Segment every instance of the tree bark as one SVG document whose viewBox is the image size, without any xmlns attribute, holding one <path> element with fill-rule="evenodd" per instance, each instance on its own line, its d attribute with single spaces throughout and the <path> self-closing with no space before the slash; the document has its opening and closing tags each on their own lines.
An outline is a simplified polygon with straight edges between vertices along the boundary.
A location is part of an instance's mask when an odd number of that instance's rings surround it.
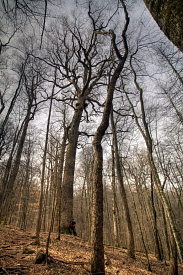
<svg viewBox="0 0 183 275">
<path fill-rule="evenodd" d="M 122 6 L 124 10 L 126 22 L 122 34 L 125 51 L 124 52 L 124 56 L 121 56 L 116 44 L 116 37 L 113 31 L 111 29 L 110 33 L 112 36 L 112 42 L 114 50 L 118 58 L 118 64 L 114 71 L 107 88 L 107 94 L 103 113 L 101 122 L 95 134 L 93 141 L 94 155 L 93 178 L 93 198 L 92 221 L 92 249 L 91 272 L 94 274 L 105 274 L 104 261 L 103 231 L 103 184 L 102 180 L 103 160 L 103 152 L 101 144 L 103 136 L 108 127 L 109 123 L 110 114 L 112 106 L 114 90 L 115 90 L 116 83 L 124 66 L 128 53 L 128 47 L 126 39 L 126 33 L 129 23 L 129 19 L 125 4 L 121 1 Z"/>
<path fill-rule="evenodd" d="M 11 197 L 13 193 L 13 189 L 17 176 L 19 169 L 21 158 L 23 148 L 26 136 L 29 123 L 29 122 L 32 117 L 31 109 L 32 107 L 32 102 L 30 102 L 29 101 L 28 106 L 26 117 L 24 121 L 24 124 L 17 151 L 16 156 L 13 167 L 12 168 L 11 173 L 7 182 L 3 183 L 4 188 L 3 193 L 2 199 L 0 207 L 0 215 L 2 219 L 4 216 L 8 217 L 8 209 L 7 204 L 8 206 L 11 202 Z"/>
<path fill-rule="evenodd" d="M 152 213 L 151 217 L 152 215 L 152 219 L 153 225 L 152 223 L 154 236 L 155 244 L 155 255 L 157 259 L 161 261 L 163 260 L 163 256 L 161 252 L 161 250 L 159 238 L 157 223 L 157 215 L 155 206 L 154 197 L 154 185 L 152 176 L 152 172 L 151 175 L 151 205 Z"/>
<path fill-rule="evenodd" d="M 50 124 L 51 117 L 52 107 L 53 100 L 51 96 L 51 98 L 47 122 L 47 125 L 46 134 L 44 148 L 43 157 L 42 170 L 41 177 L 41 181 L 40 185 L 41 185 L 39 202 L 38 215 L 37 219 L 36 232 L 36 244 L 40 245 L 40 237 L 39 239 L 41 229 L 42 221 L 43 200 L 44 196 L 44 182 L 45 178 L 46 160 L 48 143 L 48 139 Z M 53 97 L 55 86 L 55 82 L 52 89 L 52 95 Z M 56 73 L 55 76 L 56 78 Z"/>
<path fill-rule="evenodd" d="M 73 184 L 74 180 L 75 162 L 76 152 L 77 148 L 77 144 L 79 133 L 79 127 L 84 107 L 85 100 L 85 96 L 81 96 L 78 100 L 77 104 L 77 108 L 75 110 L 73 118 L 69 128 L 68 135 L 68 144 L 66 152 L 65 163 L 63 181 L 62 186 L 61 207 L 61 232 L 63 233 L 67 233 L 68 231 L 68 225 L 69 221 L 73 218 Z"/>
<path fill-rule="evenodd" d="M 61 204 L 62 186 L 62 179 L 63 171 L 64 161 L 66 145 L 67 135 L 67 129 L 64 124 L 64 131 L 62 139 L 60 155 L 59 156 L 59 163 L 58 174 L 57 191 L 57 196 L 56 213 L 57 224 L 58 228 L 57 229 L 58 235 L 57 239 L 60 240 L 61 230 Z M 65 114 L 64 115 L 65 117 Z"/>
<path fill-rule="evenodd" d="M 113 139 L 114 148 L 115 156 L 115 161 L 117 173 L 117 175 L 119 187 L 120 192 L 124 208 L 125 215 L 127 224 L 127 246 L 128 254 L 131 258 L 135 258 L 134 239 L 132 224 L 128 204 L 126 193 L 123 180 L 122 169 L 120 162 L 119 152 L 117 142 L 117 138 L 115 126 L 113 117 L 113 113 L 111 110 L 111 123 Z"/>
<path fill-rule="evenodd" d="M 183 1 L 181 0 L 173 0 L 175 1 L 167 0 L 144 0 L 145 3 L 150 12 L 154 19 L 156 21 L 160 28 L 173 44 L 177 46 L 179 50 L 183 52 Z"/>
<path fill-rule="evenodd" d="M 137 78 L 136 73 L 132 65 L 132 57 L 131 55 L 130 62 L 131 68 L 133 72 L 134 76 L 134 83 L 136 87 L 139 92 L 142 121 L 144 129 L 140 126 L 139 121 L 132 103 L 129 98 L 128 94 L 125 92 L 128 101 L 130 105 L 133 112 L 135 121 L 143 137 L 146 144 L 149 165 L 152 173 L 153 180 L 157 190 L 157 192 L 164 208 L 167 220 L 168 220 L 171 230 L 171 232 L 174 238 L 177 248 L 178 255 L 181 263 L 183 262 L 183 247 L 181 238 L 179 233 L 175 225 L 172 212 L 166 197 L 163 190 L 157 169 L 157 167 L 155 163 L 152 151 L 152 140 L 149 129 L 148 124 L 146 120 L 146 116 L 143 98 L 143 89 L 141 89 L 137 81 Z"/>
<path fill-rule="evenodd" d="M 112 187 L 112 207 L 113 221 L 114 239 L 114 246 L 119 247 L 119 237 L 118 222 L 118 218 L 119 212 L 117 206 L 116 188 L 115 175 L 115 166 L 114 149 L 112 144 L 111 148 L 112 146 L 111 152 L 112 150 L 112 179 L 111 183 Z"/>
</svg>

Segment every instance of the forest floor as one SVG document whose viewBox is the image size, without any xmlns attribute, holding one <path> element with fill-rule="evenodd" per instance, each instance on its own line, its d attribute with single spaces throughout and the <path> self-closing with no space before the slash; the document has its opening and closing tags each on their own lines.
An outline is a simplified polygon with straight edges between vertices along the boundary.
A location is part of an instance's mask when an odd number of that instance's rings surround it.
<svg viewBox="0 0 183 275">
<path fill-rule="evenodd" d="M 20 229 L 4 225 L 0 225 L 0 274 L 32 275 L 54 275 L 58 274 L 69 275 L 79 275 L 90 274 L 90 268 L 91 248 L 89 244 L 84 242 L 81 238 L 68 235 L 61 235 L 61 241 L 57 240 L 55 235 L 52 233 L 49 251 L 49 264 L 44 263 L 36 264 L 36 256 L 39 251 L 45 251 L 47 235 L 46 233 L 42 233 L 40 237 L 41 243 L 39 247 L 34 244 L 35 241 L 33 232 L 21 231 Z M 106 268 L 106 275 L 135 275 L 155 275 L 168 275 L 169 267 L 169 263 L 161 262 L 157 261 L 152 255 L 149 255 L 152 272 L 147 271 L 147 261 L 143 254 L 138 253 L 135 260 L 128 257 L 125 250 L 120 248 L 105 247 L 106 261 L 105 270 Z M 183 266 L 179 266 L 179 275 L 183 275 Z"/>
</svg>

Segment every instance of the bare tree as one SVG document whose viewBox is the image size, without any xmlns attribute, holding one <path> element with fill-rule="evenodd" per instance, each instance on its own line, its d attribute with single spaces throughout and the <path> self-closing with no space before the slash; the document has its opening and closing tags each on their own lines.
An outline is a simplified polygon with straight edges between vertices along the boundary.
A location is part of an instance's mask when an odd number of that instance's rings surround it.
<svg viewBox="0 0 183 275">
<path fill-rule="evenodd" d="M 40 239 L 39 239 L 41 227 L 42 221 L 42 214 L 43 204 L 44 192 L 43 194 L 44 188 L 45 175 L 46 161 L 47 154 L 48 140 L 50 127 L 51 113 L 52 111 L 53 97 L 55 90 L 55 81 L 52 88 L 51 98 L 50 103 L 48 116 L 47 123 L 46 132 L 44 149 L 43 156 L 42 170 L 41 177 L 41 187 L 40 194 L 39 207 L 37 220 L 36 235 L 36 244 L 40 245 Z M 55 72 L 55 80 L 56 78 L 56 70 Z"/>
<path fill-rule="evenodd" d="M 121 196 L 123 202 L 124 208 L 127 224 L 127 242 L 128 254 L 131 258 L 135 258 L 134 238 L 133 234 L 132 223 L 130 215 L 130 213 L 128 205 L 127 197 L 124 185 L 124 178 L 122 172 L 122 168 L 121 166 L 119 153 L 117 136 L 116 131 L 115 122 L 114 124 L 113 110 L 111 113 L 111 125 L 113 137 L 113 142 L 115 157 L 115 161 L 117 173 L 118 182 Z"/>
<path fill-rule="evenodd" d="M 23 124 L 22 130 L 20 138 L 18 142 L 18 146 L 13 166 L 10 173 L 8 181 L 3 183 L 4 188 L 2 192 L 1 209 L 1 215 L 8 215 L 7 209 L 8 209 L 7 205 L 9 205 L 11 198 L 12 193 L 14 184 L 19 170 L 20 161 L 23 148 L 29 123 L 33 118 L 37 108 L 37 103 L 35 106 L 34 103 L 35 96 L 34 94 L 37 87 L 37 82 L 33 76 L 32 81 L 32 83 L 30 83 L 30 87 L 28 83 L 26 83 L 26 90 L 28 98 L 28 100 L 26 114 Z"/>
<path fill-rule="evenodd" d="M 25 62 L 22 64 L 19 73 L 19 79 L 17 87 L 13 96 L 12 97 L 11 102 L 10 102 L 8 110 L 3 120 L 0 125 L 0 157 L 2 152 L 2 151 L 5 144 L 5 128 L 11 114 L 15 105 L 17 99 L 20 94 L 20 93 L 22 86 L 22 80 L 25 72 L 25 68 L 28 58 L 26 58 Z M 2 110 L 5 108 L 5 104 L 4 102 L 3 95 L 1 95 L 2 107 L 4 104 L 4 108 Z"/>
<path fill-rule="evenodd" d="M 153 180 L 156 186 L 158 194 L 162 202 L 171 230 L 171 232 L 175 240 L 180 260 L 182 263 L 182 246 L 180 236 L 175 225 L 174 219 L 168 202 L 163 190 L 163 188 L 158 172 L 153 155 L 153 140 L 151 136 L 148 124 L 146 118 L 146 113 L 143 98 L 143 90 L 139 85 L 137 80 L 137 76 L 134 68 L 132 64 L 132 62 L 133 54 L 130 59 L 130 63 L 132 71 L 134 75 L 134 83 L 139 93 L 142 122 L 143 127 L 140 125 L 138 116 L 137 115 L 135 111 L 135 109 L 127 93 L 124 88 L 124 90 L 125 94 L 130 105 L 134 116 L 134 118 L 139 130 L 141 133 L 145 141 L 147 149 L 148 159 L 150 167 L 152 172 Z"/>
<path fill-rule="evenodd" d="M 116 41 L 116 36 L 113 30 L 104 33 L 112 36 L 112 41 L 113 49 L 117 57 L 118 62 L 113 70 L 113 73 L 107 87 L 107 93 L 102 119 L 98 127 L 93 140 L 94 155 L 93 178 L 93 199 L 92 220 L 93 224 L 92 229 L 92 253 L 91 270 L 93 274 L 98 273 L 105 274 L 104 261 L 103 233 L 103 182 L 102 178 L 103 162 L 103 152 L 101 143 L 109 124 L 109 120 L 110 114 L 112 107 L 113 96 L 115 89 L 116 84 L 123 68 L 128 54 L 128 47 L 126 38 L 126 34 L 128 27 L 129 23 L 129 19 L 127 10 L 125 5 L 123 1 L 120 2 L 123 8 L 126 22 L 122 34 L 124 49 L 124 55 L 122 56 L 117 46 Z"/>
<path fill-rule="evenodd" d="M 49 50 L 50 56 L 49 60 L 43 60 L 50 66 L 58 68 L 58 75 L 56 81 L 56 86 L 60 89 L 62 89 L 62 96 L 58 95 L 57 99 L 64 102 L 72 107 L 72 117 L 68 131 L 68 143 L 66 151 L 62 186 L 61 221 L 61 232 L 67 232 L 68 223 L 73 215 L 73 185 L 74 179 L 75 161 L 80 122 L 83 118 L 87 122 L 89 122 L 88 113 L 87 109 L 94 100 L 96 103 L 99 96 L 97 90 L 104 84 L 105 73 L 107 69 L 107 65 L 110 60 L 105 57 L 105 53 L 101 52 L 101 45 L 105 45 L 102 40 L 95 31 L 96 30 L 99 19 L 95 21 L 92 17 L 90 7 L 89 8 L 89 17 L 87 21 L 89 25 L 90 31 L 85 32 L 80 21 L 76 16 L 71 23 L 65 16 L 62 21 L 63 34 L 56 28 L 54 41 L 52 38 L 51 41 L 51 49 Z M 109 48 L 106 50 L 109 52 Z"/>
</svg>

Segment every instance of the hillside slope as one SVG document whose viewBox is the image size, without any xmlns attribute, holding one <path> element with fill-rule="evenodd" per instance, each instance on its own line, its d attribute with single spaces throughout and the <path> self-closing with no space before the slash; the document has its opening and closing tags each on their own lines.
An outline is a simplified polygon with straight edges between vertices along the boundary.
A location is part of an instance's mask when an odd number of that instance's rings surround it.
<svg viewBox="0 0 183 275">
<path fill-rule="evenodd" d="M 39 264 L 35 263 L 37 254 L 40 250 L 45 252 L 45 247 L 47 236 L 46 232 L 41 234 L 41 244 L 38 248 L 34 243 L 33 232 L 24 232 L 16 228 L 3 225 L 0 225 L 0 274 L 38 275 L 45 274 L 51 275 L 60 274 L 67 275 L 71 274 L 75 275 L 84 274 L 90 274 L 90 266 L 91 248 L 89 244 L 83 242 L 81 238 L 67 235 L 62 235 L 60 241 L 56 240 L 56 236 L 52 234 L 49 252 L 49 263 L 47 266 L 44 261 Z M 124 249 L 105 247 L 106 259 L 106 275 L 113 275 L 117 274 L 130 275 L 134 274 L 139 275 L 157 274 L 168 275 L 168 265 L 157 261 L 154 257 L 150 257 L 152 272 L 147 272 L 147 259 L 142 255 L 137 255 L 136 260 L 130 259 L 126 254 Z M 179 274 L 183 274 L 183 267 L 180 267 Z"/>
</svg>

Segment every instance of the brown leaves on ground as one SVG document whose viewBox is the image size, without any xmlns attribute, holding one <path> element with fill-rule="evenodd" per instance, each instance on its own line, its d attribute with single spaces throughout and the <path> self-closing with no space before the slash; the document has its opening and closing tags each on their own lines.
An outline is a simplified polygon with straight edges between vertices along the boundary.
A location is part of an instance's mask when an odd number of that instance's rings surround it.
<svg viewBox="0 0 183 275">
<path fill-rule="evenodd" d="M 71 274 L 78 275 L 90 274 L 90 268 L 91 248 L 88 243 L 84 243 L 82 239 L 78 237 L 67 235 L 61 235 L 61 240 L 56 240 L 56 235 L 52 234 L 49 252 L 48 265 L 44 262 L 37 264 L 35 262 L 37 253 L 41 251 L 45 252 L 45 247 L 47 236 L 46 232 L 41 234 L 41 244 L 39 247 L 34 244 L 33 233 L 31 232 L 25 232 L 9 226 L 0 225 L 0 274 L 34 275 L 54 275 L 58 274 L 67 275 Z M 152 256 L 150 256 L 150 260 L 152 272 L 147 271 L 147 261 L 145 257 L 139 253 L 134 260 L 128 257 L 124 249 L 105 247 L 106 259 L 106 275 L 116 275 L 114 274 L 123 275 L 145 275 L 147 274 L 168 275 L 169 265 L 163 262 L 159 262 Z M 179 275 L 183 274 L 183 266 L 179 266 Z"/>
</svg>

